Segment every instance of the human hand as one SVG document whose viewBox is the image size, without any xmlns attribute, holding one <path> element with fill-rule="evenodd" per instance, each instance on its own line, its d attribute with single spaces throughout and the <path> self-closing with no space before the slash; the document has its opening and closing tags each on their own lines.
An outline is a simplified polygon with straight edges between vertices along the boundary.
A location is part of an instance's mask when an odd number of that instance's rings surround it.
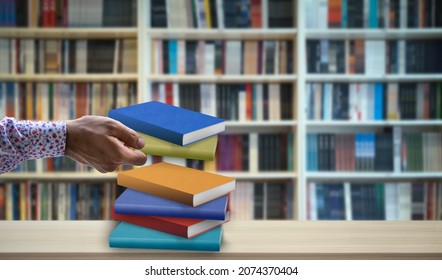
<svg viewBox="0 0 442 280">
<path fill-rule="evenodd" d="M 81 163 L 89 165 L 93 167 L 102 173 L 115 171 L 119 165 L 126 164 L 141 165 L 146 162 L 147 157 L 142 151 L 131 149 L 134 148 L 142 148 L 144 145 L 144 140 L 133 130 L 125 126 L 121 123 L 110 118 L 97 116 L 84 116 L 74 120 L 66 121 L 66 128 L 67 132 L 66 141 L 65 155 Z"/>
</svg>

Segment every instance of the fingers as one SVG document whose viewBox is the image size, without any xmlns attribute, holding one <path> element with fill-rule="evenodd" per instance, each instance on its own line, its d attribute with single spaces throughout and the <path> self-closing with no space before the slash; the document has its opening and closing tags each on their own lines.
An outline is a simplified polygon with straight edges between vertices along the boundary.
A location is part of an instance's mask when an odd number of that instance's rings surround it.
<svg viewBox="0 0 442 280">
<path fill-rule="evenodd" d="M 129 148 L 125 147 L 124 147 L 123 155 L 122 160 L 124 161 L 119 163 L 123 164 L 136 165 L 141 165 L 145 164 L 147 160 L 147 156 L 142 152 L 139 150 L 133 150 Z"/>
<path fill-rule="evenodd" d="M 122 141 L 127 146 L 135 148 L 140 149 L 144 147 L 144 139 L 138 135 L 135 131 L 127 127 L 121 123 L 117 121 L 110 119 L 109 119 L 112 123 L 112 128 L 111 134 L 115 137 Z"/>
</svg>

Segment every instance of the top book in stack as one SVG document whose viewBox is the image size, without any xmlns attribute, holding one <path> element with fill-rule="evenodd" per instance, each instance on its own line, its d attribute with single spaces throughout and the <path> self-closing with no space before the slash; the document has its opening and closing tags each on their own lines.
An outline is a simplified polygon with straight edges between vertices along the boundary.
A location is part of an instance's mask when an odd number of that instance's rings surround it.
<svg viewBox="0 0 442 280">
<path fill-rule="evenodd" d="M 125 125 L 139 132 L 170 142 L 182 146 L 190 144 L 215 135 L 225 130 L 225 123 L 223 119 L 218 118 L 208 115 L 155 101 L 151 101 L 145 103 L 137 104 L 125 107 L 114 109 L 109 112 L 109 117 L 119 121 Z"/>
</svg>

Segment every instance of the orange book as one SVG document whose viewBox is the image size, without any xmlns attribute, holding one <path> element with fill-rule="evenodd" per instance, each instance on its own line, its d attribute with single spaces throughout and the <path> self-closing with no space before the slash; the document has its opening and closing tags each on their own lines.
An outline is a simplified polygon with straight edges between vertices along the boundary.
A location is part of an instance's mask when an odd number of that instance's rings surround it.
<svg viewBox="0 0 442 280">
<path fill-rule="evenodd" d="M 261 4 L 262 6 L 262 1 L 260 0 L 251 0 L 250 6 L 251 12 L 251 27 L 254 28 L 261 28 L 262 26 L 262 15 L 261 10 L 262 12 Z"/>
<path fill-rule="evenodd" d="M 251 84 L 247 84 L 245 85 L 246 95 L 246 120 L 252 120 L 253 98 L 253 88 L 252 90 L 253 85 Z"/>
<path fill-rule="evenodd" d="M 328 7 L 328 26 L 331 28 L 339 28 L 341 25 L 341 0 L 329 0 Z"/>
<path fill-rule="evenodd" d="M 85 83 L 77 83 L 76 86 L 76 118 L 78 118 L 88 114 L 88 107 L 89 107 L 88 103 L 88 99 L 87 84 Z"/>
<path fill-rule="evenodd" d="M 228 177 L 195 169 L 164 162 L 160 162 L 152 165 L 142 167 L 119 173 L 117 177 L 117 183 L 122 186 L 161 197 L 167 199 L 195 207 L 202 204 L 229 193 L 235 189 L 235 179 Z"/>
</svg>

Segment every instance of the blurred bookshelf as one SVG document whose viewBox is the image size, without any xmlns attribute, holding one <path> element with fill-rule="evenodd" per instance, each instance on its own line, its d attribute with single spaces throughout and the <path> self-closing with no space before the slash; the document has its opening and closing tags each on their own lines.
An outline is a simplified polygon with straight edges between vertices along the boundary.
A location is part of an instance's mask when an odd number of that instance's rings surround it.
<svg viewBox="0 0 442 280">
<path fill-rule="evenodd" d="M 171 161 L 233 177 L 248 191 L 234 199 L 250 213 L 236 216 L 239 220 L 259 219 L 310 220 L 319 218 L 311 214 L 312 190 L 319 184 L 323 196 L 314 205 L 323 204 L 343 214 L 346 210 L 342 201 L 351 200 L 351 192 L 344 189 L 352 183 L 422 183 L 426 201 L 435 201 L 431 206 L 440 214 L 433 217 L 440 221 L 442 210 L 442 163 L 429 154 L 442 155 L 440 138 L 442 123 L 442 70 L 435 63 L 437 56 L 434 50 L 442 45 L 442 23 L 433 14 L 440 14 L 441 5 L 435 1 L 412 9 L 418 1 L 282 0 L 231 0 L 183 1 L 161 0 L 103 1 L 79 4 L 71 0 L 66 7 L 58 7 L 62 1 L 55 1 L 56 11 L 47 11 L 40 7 L 25 7 L 28 2 L 16 0 L 16 9 L 29 17 L 0 17 L 0 60 L 9 62 L 0 67 L 0 111 L 17 118 L 70 119 L 86 114 L 107 115 L 108 109 L 151 100 L 155 100 L 226 118 L 226 130 L 219 144 L 215 162 Z M 14 195 L 14 184 L 48 182 L 72 184 L 90 182 L 110 186 L 117 174 L 101 174 L 71 163 L 48 164 L 36 161 L 18 171 L 0 175 L 0 195 L 8 199 Z M 390 170 L 360 170 L 356 168 L 341 170 L 315 170 L 311 154 L 329 154 L 327 165 L 339 154 L 329 143 L 327 152 L 322 151 L 311 135 L 334 135 L 370 135 L 361 151 L 363 158 L 375 169 L 375 161 L 390 162 Z M 59 106 L 68 106 L 64 113 L 54 109 L 54 105 L 38 105 L 38 99 L 49 100 L 53 94 L 60 94 Z M 421 171 L 408 170 L 406 163 L 416 159 L 421 160 Z M 391 145 L 377 147 L 377 135 L 389 139 Z M 22 109 L 19 100 L 35 106 L 32 112 Z M 170 159 L 149 157 L 148 164 Z M 352 160 L 362 155 L 354 147 Z M 111 200 L 119 194 L 112 185 Z M 284 207 L 272 212 L 278 202 Z M 345 154 L 353 148 L 341 146 Z M 192 2 L 199 10 L 199 14 L 192 10 Z M 335 183 L 329 194 L 328 182 Z M 420 149 L 420 154 L 405 152 Z M 386 219 L 379 216 L 364 219 Z M 353 100 L 350 96 L 364 96 Z M 390 94 L 390 86 L 396 93 Z M 202 2 L 209 4 L 199 7 Z"/>
<path fill-rule="evenodd" d="M 298 125 L 305 128 L 306 141 L 301 141 L 300 150 L 305 150 L 305 163 L 302 207 L 304 211 L 301 220 L 440 220 L 441 206 L 440 160 L 441 146 L 438 141 L 441 131 L 440 101 L 441 69 L 434 65 L 434 52 L 441 43 L 441 22 L 434 16 L 442 10 L 439 2 L 398 0 L 382 1 L 363 1 L 317 0 L 303 2 L 304 18 L 298 28 L 299 34 L 305 41 L 306 62 L 302 73 L 303 97 L 304 111 L 298 120 Z"/>
</svg>

